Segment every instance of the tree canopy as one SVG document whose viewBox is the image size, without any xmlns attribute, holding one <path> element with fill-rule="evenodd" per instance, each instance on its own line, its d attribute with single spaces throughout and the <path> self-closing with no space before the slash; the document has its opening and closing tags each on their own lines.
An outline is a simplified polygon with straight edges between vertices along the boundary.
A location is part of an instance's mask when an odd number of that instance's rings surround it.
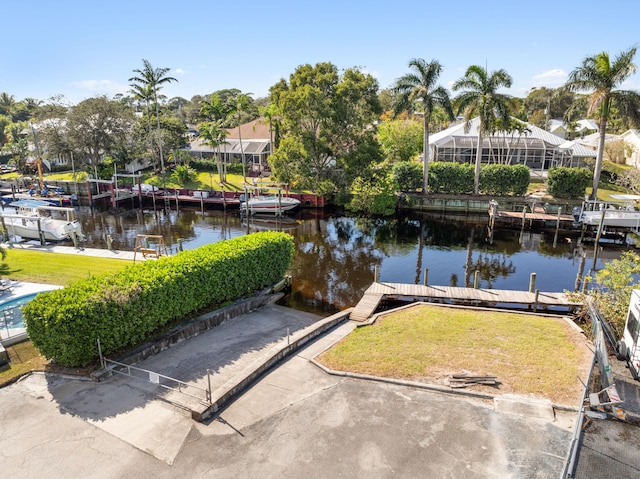
<svg viewBox="0 0 640 479">
<path fill-rule="evenodd" d="M 357 68 L 349 68 L 341 74 L 335 65 L 325 62 L 313 66 L 308 64 L 299 66 L 287 81 L 282 80 L 270 90 L 270 100 L 276 107 L 278 116 L 282 119 L 282 142 L 273 155 L 272 170 L 278 179 L 292 182 L 302 188 L 309 188 L 317 191 L 334 188 L 338 180 L 335 175 L 340 168 L 345 176 L 341 179 L 350 183 L 355 170 L 361 171 L 362 163 L 371 163 L 379 158 L 379 152 L 371 149 L 376 143 L 374 139 L 374 124 L 381 112 L 378 96 L 378 83 L 371 75 L 363 73 Z M 367 150 L 366 161 L 357 151 Z M 352 169 L 355 162 L 359 165 Z"/>
</svg>

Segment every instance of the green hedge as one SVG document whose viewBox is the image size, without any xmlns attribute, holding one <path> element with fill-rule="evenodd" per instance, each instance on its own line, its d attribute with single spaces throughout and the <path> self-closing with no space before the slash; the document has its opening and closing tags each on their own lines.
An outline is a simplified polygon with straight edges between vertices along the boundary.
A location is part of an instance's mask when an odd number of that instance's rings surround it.
<svg viewBox="0 0 640 479">
<path fill-rule="evenodd" d="M 109 354 L 140 343 L 165 325 L 208 307 L 212 307 L 247 296 L 282 279 L 290 266 L 295 245 L 291 236 L 281 232 L 263 232 L 249 235 L 182 252 L 174 256 L 132 265 L 117 273 L 93 278 L 73 284 L 63 289 L 40 294 L 22 309 L 28 336 L 43 355 L 65 366 L 85 366 L 97 358 L 96 338 L 100 339 L 103 352 Z"/>
<path fill-rule="evenodd" d="M 491 164 L 482 166 L 480 173 L 480 192 L 491 195 L 506 196 L 512 194 L 517 196 L 521 196 L 525 194 L 529 185 L 530 179 L 530 173 L 529 168 L 523 165 L 510 165 Z"/>
<path fill-rule="evenodd" d="M 586 188 L 590 184 L 591 178 L 591 174 L 589 170 L 585 168 L 577 168 L 558 167 L 549 169 L 547 181 L 547 192 L 557 198 L 583 198 Z"/>
<path fill-rule="evenodd" d="M 448 162 L 435 162 L 429 165 L 429 188 L 431 192 L 438 193 L 461 194 L 472 194 L 474 185 L 474 165 L 466 163 Z"/>
</svg>

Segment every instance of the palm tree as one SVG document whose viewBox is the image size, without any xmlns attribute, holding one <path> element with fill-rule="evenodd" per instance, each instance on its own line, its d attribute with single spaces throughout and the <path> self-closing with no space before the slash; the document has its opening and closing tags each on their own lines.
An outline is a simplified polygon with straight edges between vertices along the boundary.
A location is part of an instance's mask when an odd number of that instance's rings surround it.
<svg viewBox="0 0 640 479">
<path fill-rule="evenodd" d="M 494 129 L 496 121 L 499 120 L 508 125 L 510 118 L 510 99 L 508 95 L 498 93 L 497 90 L 501 87 L 509 88 L 513 82 L 511 76 L 503 69 L 488 73 L 487 70 L 477 65 L 472 65 L 467 70 L 464 76 L 455 82 L 453 86 L 453 91 L 464 90 L 454 99 L 458 112 L 463 114 L 468 130 L 470 120 L 478 116 L 479 120 L 477 148 L 475 164 L 474 181 L 474 194 L 477 195 L 479 191 L 479 182 L 482 153 L 482 137 L 484 133 L 489 134 Z"/>
<path fill-rule="evenodd" d="M 161 166 L 163 177 L 165 172 L 161 137 L 158 98 L 158 91 L 163 84 L 177 81 L 177 79 L 165 75 L 170 71 L 170 68 L 153 68 L 148 60 L 143 59 L 143 69 L 135 69 L 132 71 L 138 75 L 128 79 L 133 90 L 137 86 L 153 94 L 155 106 L 157 123 L 158 142 Z"/>
<path fill-rule="evenodd" d="M 430 153 L 429 148 L 429 125 L 435 107 L 439 106 L 443 108 L 450 118 L 454 118 L 448 91 L 443 87 L 436 84 L 442 69 L 441 65 L 437 60 L 427 61 L 417 58 L 409 61 L 408 65 L 413 71 L 399 78 L 393 88 L 395 96 L 394 116 L 403 111 L 411 111 L 418 108 L 417 103 L 422 102 L 423 126 L 423 194 L 428 194 L 428 165 Z"/>
<path fill-rule="evenodd" d="M 226 183 L 226 168 L 223 167 L 220 151 L 220 145 L 227 144 L 226 137 L 228 135 L 228 131 L 222 125 L 222 120 L 217 120 L 215 121 L 201 123 L 198 127 L 201 138 L 203 138 L 205 143 L 217 149 L 218 154 L 217 157 L 217 166 L 219 178 L 221 183 Z"/>
<path fill-rule="evenodd" d="M 0 112 L 3 112 L 7 116 L 13 121 L 13 110 L 16 104 L 14 95 L 10 95 L 3 91 L 0 95 Z"/>
<path fill-rule="evenodd" d="M 150 102 L 153 97 L 153 93 L 152 89 L 150 85 L 133 84 L 130 91 L 134 94 L 133 99 L 136 101 L 143 101 L 146 106 L 146 111 L 147 123 L 149 135 L 149 146 L 151 153 L 153 150 L 153 137 L 151 124 L 150 109 Z"/>
<path fill-rule="evenodd" d="M 243 147 L 241 131 L 241 116 L 243 111 L 247 109 L 250 99 L 249 94 L 239 93 L 229 103 L 230 115 L 237 114 L 238 128 L 239 141 L 241 160 L 242 167 L 243 173 L 243 180 L 246 184 L 246 171 Z"/>
<path fill-rule="evenodd" d="M 640 92 L 628 90 L 616 90 L 622 83 L 636 71 L 636 66 L 633 62 L 637 47 L 633 47 L 619 55 L 611 62 L 608 52 L 602 52 L 584 59 L 582 65 L 570 73 L 565 88 L 572 92 L 590 91 L 587 115 L 596 113 L 599 118 L 599 142 L 594 171 L 591 199 L 597 199 L 597 192 L 602 166 L 606 129 L 611 113 L 612 108 L 617 108 L 621 116 L 629 120 L 636 125 L 640 125 Z"/>
</svg>

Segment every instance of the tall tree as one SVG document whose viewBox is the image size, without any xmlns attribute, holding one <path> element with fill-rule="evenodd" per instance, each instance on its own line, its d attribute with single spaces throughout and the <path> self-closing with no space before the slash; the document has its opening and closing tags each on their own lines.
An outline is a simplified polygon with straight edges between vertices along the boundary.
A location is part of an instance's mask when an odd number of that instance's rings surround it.
<svg viewBox="0 0 640 479">
<path fill-rule="evenodd" d="M 205 143 L 211 146 L 215 149 L 217 149 L 217 168 L 220 182 L 222 183 L 226 182 L 226 169 L 223 164 L 220 152 L 220 146 L 224 144 L 229 144 L 226 141 L 226 137 L 229 131 L 222 127 L 222 120 L 215 120 L 217 121 L 204 122 L 199 124 L 198 128 L 201 138 L 203 138 Z"/>
<path fill-rule="evenodd" d="M 477 65 L 472 65 L 467 70 L 464 76 L 455 82 L 453 86 L 453 91 L 461 91 L 454 100 L 458 112 L 463 114 L 467 129 L 472 118 L 479 117 L 478 135 L 474 177 L 474 194 L 478 195 L 479 189 L 480 168 L 482 157 L 483 134 L 490 134 L 495 128 L 497 120 L 507 125 L 510 120 L 510 97 L 505 94 L 498 93 L 498 89 L 502 87 L 510 88 L 512 81 L 511 76 L 503 69 L 488 73 L 487 70 Z"/>
<path fill-rule="evenodd" d="M 282 180 L 285 176 L 301 187 L 320 192 L 335 192 L 337 175 L 344 174 L 344 185 L 353 180 L 350 175 L 355 171 L 354 162 L 358 162 L 358 173 L 362 175 L 364 168 L 361 162 L 365 157 L 356 152 L 367 152 L 366 159 L 369 164 L 378 159 L 379 153 L 371 150 L 374 135 L 373 124 L 379 117 L 381 110 L 377 95 L 378 85 L 376 79 L 355 68 L 349 68 L 340 74 L 336 66 L 326 61 L 313 66 L 309 64 L 299 66 L 290 77 L 288 83 L 282 80 L 270 89 L 270 99 L 282 116 L 282 141 L 272 157 L 272 172 Z"/>
<path fill-rule="evenodd" d="M 238 122 L 238 129 L 240 152 L 244 183 L 246 183 L 246 168 L 244 154 L 241 131 L 242 122 L 241 120 L 243 111 L 247 109 L 251 101 L 251 97 L 247 94 L 241 93 L 239 92 L 232 101 L 228 103 L 231 116 L 232 115 L 236 114 Z"/>
<path fill-rule="evenodd" d="M 164 84 L 176 81 L 177 79 L 166 75 L 171 68 L 154 68 L 147 59 L 143 59 L 143 68 L 132 70 L 137 75 L 128 79 L 132 88 L 135 92 L 136 86 L 140 87 L 140 90 L 147 93 L 152 93 L 155 105 L 157 125 L 158 140 L 161 168 L 163 176 L 165 172 L 162 145 L 162 141 L 160 123 L 158 97 L 158 92 Z"/>
<path fill-rule="evenodd" d="M 10 95 L 3 91 L 0 95 L 0 113 L 9 117 L 13 122 L 13 110 L 15 107 L 16 103 L 14 95 Z"/>
<path fill-rule="evenodd" d="M 393 89 L 395 96 L 394 114 L 396 115 L 403 111 L 421 109 L 423 114 L 423 194 L 428 194 L 428 166 L 430 154 L 429 145 L 429 127 L 435 107 L 441 107 L 453 119 L 453 114 L 449 94 L 445 88 L 437 84 L 442 68 L 441 64 L 437 60 L 427 61 L 417 58 L 410 60 L 409 67 L 413 71 L 398 79 Z"/>
<path fill-rule="evenodd" d="M 97 167 L 99 162 L 105 155 L 116 156 L 121 156 L 120 152 L 128 142 L 129 137 L 134 121 L 133 112 L 127 107 L 118 102 L 109 100 L 106 96 L 87 99 L 81 102 L 72 109 L 67 118 L 67 124 L 69 135 L 70 149 L 83 152 L 84 156 L 89 158 L 97 177 Z"/>
<path fill-rule="evenodd" d="M 640 93 L 632 90 L 616 90 L 620 85 L 636 71 L 636 66 L 633 62 L 637 47 L 633 47 L 623 52 L 611 61 L 608 52 L 602 52 L 584 59 L 582 65 L 571 72 L 565 85 L 566 89 L 573 92 L 589 92 L 589 101 L 587 114 L 596 114 L 599 119 L 599 142 L 594 171 L 591 199 L 596 199 L 602 165 L 607 124 L 611 117 L 613 108 L 617 108 L 620 115 L 636 126 L 640 125 Z"/>
</svg>

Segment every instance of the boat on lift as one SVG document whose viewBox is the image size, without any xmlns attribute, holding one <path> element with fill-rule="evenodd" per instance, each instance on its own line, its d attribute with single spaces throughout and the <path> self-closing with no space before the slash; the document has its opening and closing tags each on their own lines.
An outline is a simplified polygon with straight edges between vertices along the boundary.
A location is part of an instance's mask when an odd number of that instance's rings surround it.
<svg viewBox="0 0 640 479">
<path fill-rule="evenodd" d="M 258 196 L 253 196 L 248 199 L 246 208 L 252 213 L 279 213 L 289 211 L 299 206 L 301 202 L 297 199 L 278 195 L 260 195 Z"/>
<path fill-rule="evenodd" d="M 241 210 L 250 214 L 261 213 L 281 215 L 283 213 L 294 209 L 301 205 L 300 200 L 290 197 L 282 192 L 288 192 L 288 185 L 277 183 L 266 183 L 254 182 L 253 188 L 245 190 L 245 195 L 241 195 Z M 275 194 L 267 194 L 263 192 L 269 189 L 276 190 Z"/>
<path fill-rule="evenodd" d="M 71 208 L 52 206 L 47 202 L 36 200 L 21 200 L 11 203 L 14 213 L 4 210 L 0 215 L 6 231 L 13 236 L 19 236 L 23 238 L 50 241 L 63 241 L 70 240 L 75 242 L 85 240 L 81 225 L 74 217 L 75 210 Z M 65 219 L 58 219 L 51 216 L 53 212 L 64 213 Z"/>
<path fill-rule="evenodd" d="M 609 195 L 615 201 L 607 201 L 591 200 L 585 201 L 580 209 L 576 208 L 574 212 L 574 218 L 576 222 L 591 226 L 598 226 L 601 224 L 604 226 L 636 229 L 640 228 L 640 211 L 635 209 L 635 202 L 640 200 L 640 195 L 618 194 Z"/>
</svg>

